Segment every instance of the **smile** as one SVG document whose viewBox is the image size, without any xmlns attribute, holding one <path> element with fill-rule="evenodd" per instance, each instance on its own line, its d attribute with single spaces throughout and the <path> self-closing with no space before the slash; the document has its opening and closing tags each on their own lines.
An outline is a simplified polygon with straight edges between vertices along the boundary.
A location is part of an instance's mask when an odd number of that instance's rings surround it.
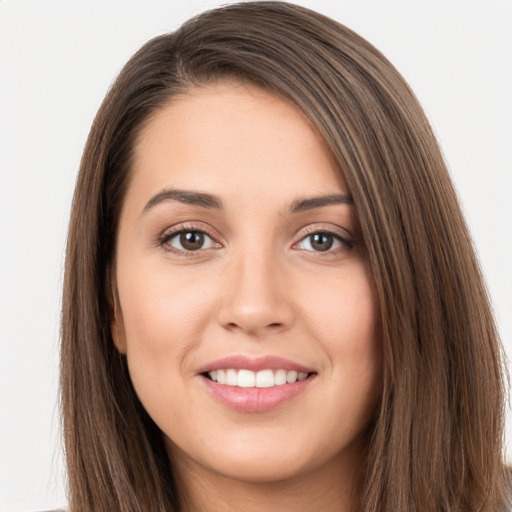
<svg viewBox="0 0 512 512">
<path fill-rule="evenodd" d="M 282 404 L 302 395 L 317 379 L 318 373 L 315 369 L 281 357 L 269 356 L 249 357 L 242 355 L 235 355 L 214 361 L 198 369 L 197 373 L 208 394 L 218 402 L 229 408 L 245 413 L 262 413 L 276 408 Z"/>
<path fill-rule="evenodd" d="M 254 371 L 247 369 L 220 369 L 207 372 L 207 376 L 213 381 L 223 385 L 236 386 L 242 388 L 269 388 L 302 381 L 308 377 L 308 373 L 304 372 L 298 372 L 293 370 L 279 369 L 275 370 L 271 369 L 265 369 L 258 371 Z"/>
</svg>

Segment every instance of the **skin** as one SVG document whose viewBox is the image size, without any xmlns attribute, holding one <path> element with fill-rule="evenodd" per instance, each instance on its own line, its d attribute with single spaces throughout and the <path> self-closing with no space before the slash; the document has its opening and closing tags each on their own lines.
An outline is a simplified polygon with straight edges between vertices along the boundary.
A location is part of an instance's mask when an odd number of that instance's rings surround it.
<svg viewBox="0 0 512 512">
<path fill-rule="evenodd" d="M 112 328 L 117 349 L 126 355 L 133 384 L 144 407 L 163 432 L 182 496 L 183 510 L 225 511 L 354 510 L 359 490 L 366 430 L 378 402 L 381 385 L 381 355 L 370 275 L 352 204 L 329 204 L 291 213 L 290 207 L 303 198 L 349 193 L 329 150 L 302 114 L 292 104 L 255 87 L 228 82 L 190 90 L 157 112 L 142 131 L 136 145 L 131 180 L 121 212 L 113 287 L 118 298 Z M 303 393 L 266 412 L 246 412 L 226 407 L 208 392 L 197 368 L 230 355 L 284 357 L 316 371 Z M 171 199 L 158 201 L 158 193 L 178 189 L 215 195 L 224 207 L 212 208 Z M 187 252 L 175 233 L 182 230 L 207 232 L 202 249 Z M 331 250 L 321 251 L 311 244 L 311 233 L 333 233 Z"/>
</svg>

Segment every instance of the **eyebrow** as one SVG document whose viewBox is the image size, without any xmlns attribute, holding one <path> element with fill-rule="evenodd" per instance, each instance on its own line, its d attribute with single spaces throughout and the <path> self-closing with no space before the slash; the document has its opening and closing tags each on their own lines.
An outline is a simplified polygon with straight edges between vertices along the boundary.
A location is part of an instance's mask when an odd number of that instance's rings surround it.
<svg viewBox="0 0 512 512">
<path fill-rule="evenodd" d="M 193 191 L 177 189 L 165 189 L 154 196 L 148 201 L 142 212 L 146 213 L 159 204 L 166 201 L 177 201 L 186 204 L 198 206 L 208 209 L 223 209 L 223 203 L 219 198 L 211 194 Z M 352 199 L 349 195 L 343 194 L 328 194 L 328 195 L 297 199 L 292 204 L 288 210 L 292 214 L 326 206 L 340 204 L 353 205 Z"/>
<path fill-rule="evenodd" d="M 294 213 L 306 211 L 325 206 L 340 204 L 353 205 L 353 200 L 349 195 L 343 194 L 330 194 L 328 195 L 311 197 L 309 198 L 299 199 L 293 202 L 290 208 L 290 213 Z"/>
<path fill-rule="evenodd" d="M 158 193 L 150 199 L 143 209 L 143 213 L 146 213 L 159 204 L 166 201 L 177 201 L 186 204 L 198 206 L 208 209 L 223 209 L 223 205 L 221 200 L 215 196 L 210 194 L 200 192 L 175 189 L 167 189 Z"/>
</svg>

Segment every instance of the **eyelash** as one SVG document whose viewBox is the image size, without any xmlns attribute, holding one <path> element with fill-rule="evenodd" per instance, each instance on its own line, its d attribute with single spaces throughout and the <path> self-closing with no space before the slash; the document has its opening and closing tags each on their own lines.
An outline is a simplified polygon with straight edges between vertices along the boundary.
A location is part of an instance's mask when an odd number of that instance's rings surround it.
<svg viewBox="0 0 512 512">
<path fill-rule="evenodd" d="M 158 241 L 158 245 L 162 247 L 167 251 L 178 255 L 187 256 L 196 256 L 201 252 L 209 249 L 221 247 L 220 243 L 216 241 L 214 236 L 206 229 L 191 225 L 181 225 L 170 232 L 166 232 Z M 355 246 L 354 241 L 344 237 L 330 229 L 325 229 L 317 227 L 311 227 L 303 233 L 299 241 L 292 245 L 294 249 L 300 244 L 313 235 L 325 235 L 332 238 L 340 243 L 340 247 L 335 248 L 334 250 L 330 248 L 325 251 L 318 251 L 306 249 L 295 249 L 314 253 L 322 257 L 330 256 L 344 250 L 351 249 Z M 177 237 L 187 233 L 195 233 L 207 236 L 216 247 L 201 248 L 196 250 L 186 250 L 175 248 L 168 243 Z"/>
<path fill-rule="evenodd" d="M 167 251 L 182 256 L 195 256 L 200 252 L 211 248 L 203 249 L 203 248 L 196 250 L 184 250 L 173 247 L 169 244 L 170 241 L 183 234 L 190 233 L 196 233 L 204 235 L 211 239 L 211 241 L 219 247 L 222 245 L 216 241 L 214 236 L 207 230 L 203 227 L 200 228 L 192 225 L 179 225 L 177 228 L 165 233 L 160 239 L 158 245 L 162 247 Z"/>
<path fill-rule="evenodd" d="M 342 236 L 338 233 L 331 229 L 314 226 L 306 229 L 301 235 L 299 242 L 295 243 L 294 247 L 303 242 L 310 237 L 314 235 L 326 235 L 341 243 L 340 247 L 333 249 L 330 248 L 324 251 L 305 250 L 309 252 L 312 252 L 321 257 L 327 257 L 335 255 L 348 249 L 349 250 L 354 248 L 355 242 L 352 240 Z"/>
</svg>

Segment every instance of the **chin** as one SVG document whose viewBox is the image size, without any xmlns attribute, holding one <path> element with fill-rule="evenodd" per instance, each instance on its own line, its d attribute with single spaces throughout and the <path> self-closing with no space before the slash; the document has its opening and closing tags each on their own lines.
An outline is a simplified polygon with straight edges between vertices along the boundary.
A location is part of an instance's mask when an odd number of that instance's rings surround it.
<svg viewBox="0 0 512 512">
<path fill-rule="evenodd" d="M 257 437 L 246 435 L 229 435 L 225 440 L 221 439 L 207 451 L 202 447 L 196 451 L 193 447 L 187 447 L 186 452 L 168 440 L 168 452 L 175 466 L 184 462 L 189 469 L 200 467 L 208 473 L 215 474 L 229 480 L 251 484 L 267 484 L 299 480 L 319 473 L 332 474 L 333 469 L 337 474 L 343 464 L 349 461 L 348 465 L 353 468 L 359 466 L 362 452 L 361 447 L 362 435 L 345 444 L 341 438 L 339 444 L 318 442 L 314 434 L 298 438 L 285 432 L 275 433 L 265 436 L 261 427 Z"/>
</svg>

